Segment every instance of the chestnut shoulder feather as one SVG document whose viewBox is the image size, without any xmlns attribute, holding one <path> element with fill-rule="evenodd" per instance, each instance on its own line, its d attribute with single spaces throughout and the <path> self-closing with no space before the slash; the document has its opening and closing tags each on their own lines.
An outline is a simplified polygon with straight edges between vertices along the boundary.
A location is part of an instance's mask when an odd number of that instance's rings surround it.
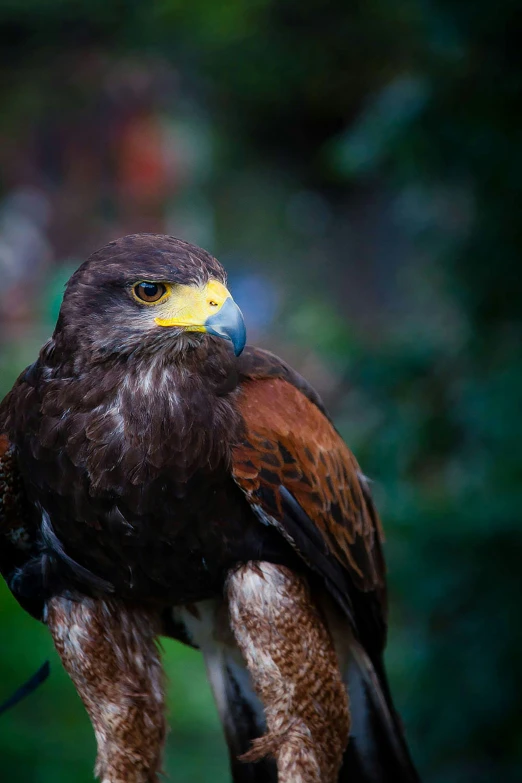
<svg viewBox="0 0 522 783">
<path fill-rule="evenodd" d="M 260 519 L 266 524 L 274 525 L 291 544 L 310 568 L 322 577 L 330 593 L 349 616 L 356 631 L 377 653 L 385 644 L 386 616 L 385 569 L 382 551 L 382 529 L 367 483 L 356 460 L 326 415 L 320 398 L 304 379 L 268 352 L 251 349 L 243 361 L 238 406 L 244 422 L 244 435 L 233 453 L 233 475 Z"/>
</svg>

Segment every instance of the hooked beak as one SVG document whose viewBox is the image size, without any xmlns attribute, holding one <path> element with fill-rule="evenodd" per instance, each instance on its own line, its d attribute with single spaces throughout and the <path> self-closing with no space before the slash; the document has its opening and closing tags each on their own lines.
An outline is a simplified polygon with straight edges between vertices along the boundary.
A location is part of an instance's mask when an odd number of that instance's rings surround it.
<svg viewBox="0 0 522 783">
<path fill-rule="evenodd" d="M 157 325 L 163 327 L 176 327 L 189 331 L 204 332 L 218 336 L 231 342 L 236 356 L 242 352 L 246 342 L 246 330 L 242 314 L 226 287 L 219 281 L 212 279 L 202 286 L 194 285 L 168 285 L 166 298 L 156 308 L 157 315 L 154 319 Z"/>
<path fill-rule="evenodd" d="M 241 311 L 230 295 L 222 305 L 218 312 L 208 317 L 204 322 L 205 332 L 218 336 L 231 342 L 233 346 L 235 355 L 239 356 L 245 347 L 246 341 L 246 329 L 243 317 Z"/>
</svg>

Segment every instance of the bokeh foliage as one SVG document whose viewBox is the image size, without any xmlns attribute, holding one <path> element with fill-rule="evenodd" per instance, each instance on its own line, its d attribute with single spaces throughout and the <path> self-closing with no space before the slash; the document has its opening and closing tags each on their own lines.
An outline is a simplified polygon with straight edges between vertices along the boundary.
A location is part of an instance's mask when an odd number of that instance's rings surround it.
<svg viewBox="0 0 522 783">
<path fill-rule="evenodd" d="M 371 478 L 387 530 L 392 616 L 388 662 L 393 686 L 423 778 L 430 783 L 501 780 L 514 783 L 522 777 L 520 572 L 522 483 L 521 458 L 522 223 L 520 219 L 522 52 L 518 40 L 522 9 L 510 0 L 495 4 L 412 0 L 403 3 L 288 0 L 161 2 L 150 3 L 31 1 L 20 3 L 0 1 L 3 34 L 2 133 L 7 140 L 39 122 L 54 104 L 67 106 L 85 100 L 73 84 L 56 91 L 56 74 L 73 49 L 94 46 L 114 56 L 163 58 L 180 70 L 187 94 L 210 115 L 217 129 L 212 168 L 202 186 L 206 200 L 215 201 L 215 253 L 233 253 L 252 251 L 283 286 L 293 287 L 267 345 L 313 347 L 336 382 L 330 400 L 339 427 Z M 27 781 L 89 780 L 94 741 L 71 686 L 55 663 L 53 681 L 1 722 L 0 755 L 6 778 Z M 167 643 L 174 718 L 167 766 L 174 780 L 226 780 L 225 754 L 197 655 Z M 0 657 L 2 692 L 7 692 L 51 652 L 46 632 L 21 613 L 3 591 Z M 381 293 L 366 317 L 352 318 L 349 299 L 350 275 L 365 273 L 350 260 L 354 245 L 344 228 L 356 218 L 358 200 L 385 201 L 394 229 L 375 212 L 359 230 L 366 242 L 385 232 L 369 285 Z M 312 217 L 323 208 L 329 216 L 321 236 L 289 228 L 280 218 L 285 193 L 291 188 L 314 194 Z M 27 341 L 15 351 L 3 350 L 1 389 L 4 393 L 35 347 Z M 393 244 L 397 229 L 408 252 L 398 259 Z M 311 216 L 297 210 L 296 224 Z"/>
</svg>

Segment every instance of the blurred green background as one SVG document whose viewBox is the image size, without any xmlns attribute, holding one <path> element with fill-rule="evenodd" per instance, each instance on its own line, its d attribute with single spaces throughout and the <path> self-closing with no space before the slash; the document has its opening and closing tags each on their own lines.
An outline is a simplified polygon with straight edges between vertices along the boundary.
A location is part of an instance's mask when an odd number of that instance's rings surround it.
<svg viewBox="0 0 522 783">
<path fill-rule="evenodd" d="M 371 478 L 386 529 L 391 603 L 390 639 L 387 660 L 393 688 L 422 777 L 427 783 L 518 782 L 522 779 L 521 566 L 522 227 L 521 210 L 522 150 L 522 6 L 512 0 L 491 3 L 454 0 L 348 3 L 344 0 L 212 0 L 129 2 L 118 0 L 0 0 L 1 51 L 0 110 L 0 394 L 4 394 L 50 333 L 67 276 L 94 249 L 125 232 L 166 231 L 205 246 L 223 260 L 254 341 L 279 353 L 305 374 L 324 396 L 344 437 Z M 33 696 L 0 718 L 0 766 L 3 780 L 24 783 L 86 783 L 92 779 L 95 744 L 84 710 L 53 652 L 46 630 L 21 612 L 2 584 L 0 594 L 0 701 L 50 656 L 52 678 Z M 171 719 L 166 768 L 177 783 L 228 780 L 224 743 L 198 654 L 166 640 Z"/>
</svg>

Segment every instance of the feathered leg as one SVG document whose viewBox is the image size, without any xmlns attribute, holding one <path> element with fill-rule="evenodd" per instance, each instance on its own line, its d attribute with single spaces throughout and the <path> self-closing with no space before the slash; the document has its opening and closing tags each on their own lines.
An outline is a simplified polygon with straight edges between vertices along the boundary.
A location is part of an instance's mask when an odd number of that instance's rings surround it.
<svg viewBox="0 0 522 783">
<path fill-rule="evenodd" d="M 208 676 L 222 724 L 229 752 L 232 783 L 277 783 L 277 770 L 273 757 L 250 763 L 240 761 L 241 757 L 250 750 L 252 741 L 263 736 L 267 727 L 262 703 L 254 691 L 252 681 L 242 655 L 230 627 L 228 607 L 222 599 L 204 601 L 189 607 L 177 607 L 173 612 L 174 618 L 184 629 L 184 636 L 200 649 L 204 657 Z"/>
<path fill-rule="evenodd" d="M 164 693 L 164 677 L 159 654 L 155 641 L 157 631 L 155 619 L 142 610 L 129 608 L 117 602 L 86 599 L 76 602 L 63 598 L 54 598 L 48 603 L 46 621 L 63 664 L 74 683 L 91 719 L 96 736 L 98 747 L 96 773 L 104 783 L 157 783 L 165 736 Z"/>
<path fill-rule="evenodd" d="M 231 626 L 250 672 L 254 687 L 264 706 L 268 733 L 253 743 L 253 748 L 242 758 L 249 761 L 260 759 L 269 754 L 276 757 L 279 783 L 335 783 L 349 736 L 349 715 L 347 695 L 342 681 L 336 654 L 332 640 L 312 600 L 305 580 L 285 567 L 263 562 L 252 562 L 230 573 L 227 584 Z"/>
</svg>

